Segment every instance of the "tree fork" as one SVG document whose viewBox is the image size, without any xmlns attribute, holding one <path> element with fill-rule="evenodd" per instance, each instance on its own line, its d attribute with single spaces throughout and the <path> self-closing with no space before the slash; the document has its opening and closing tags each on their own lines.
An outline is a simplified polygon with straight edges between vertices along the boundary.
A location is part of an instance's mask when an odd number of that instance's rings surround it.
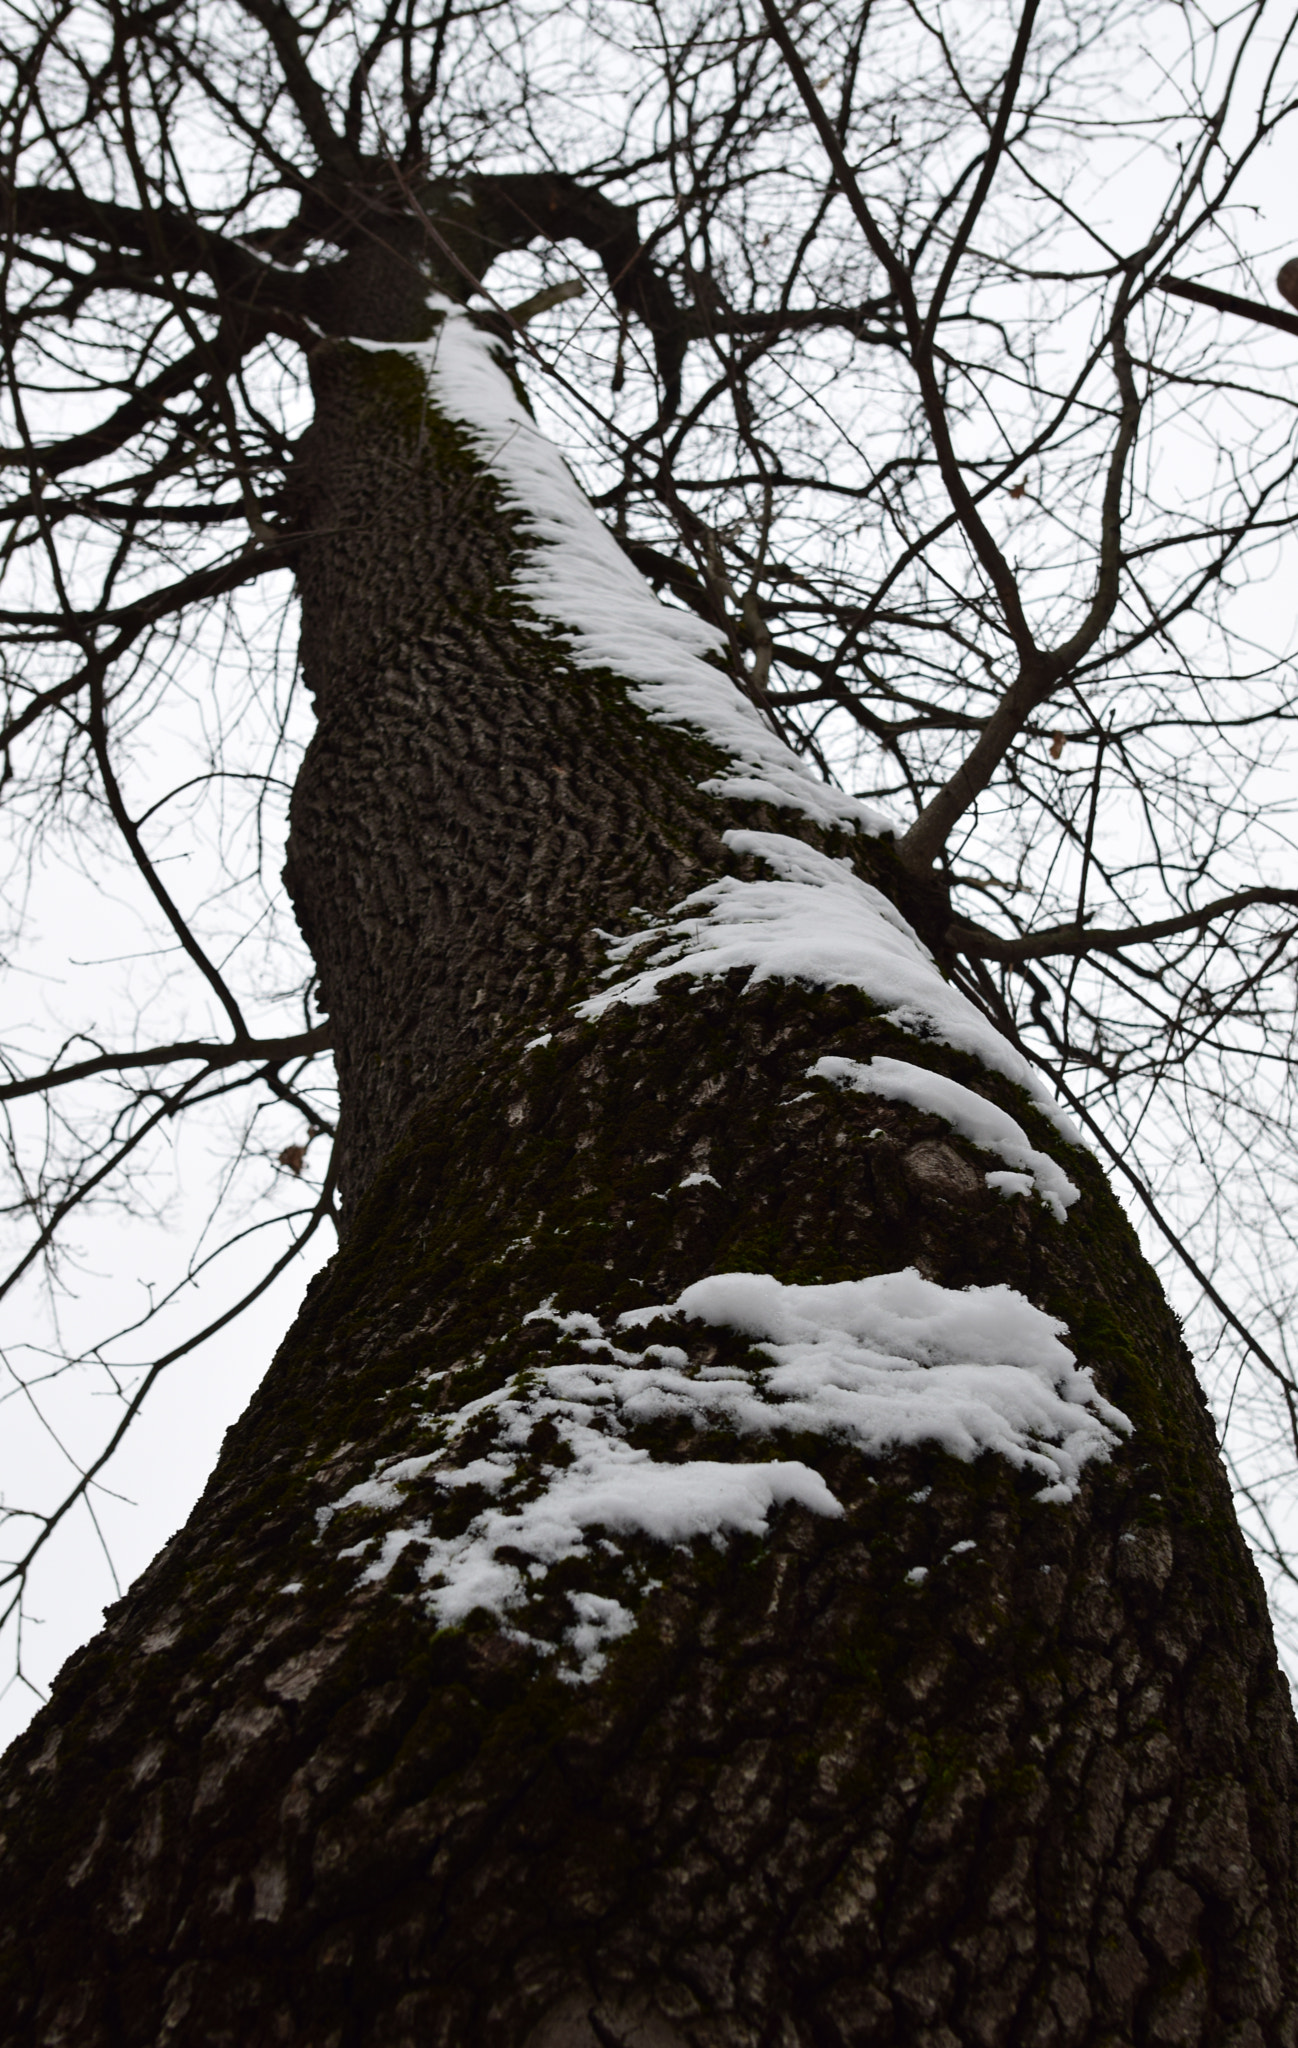
<svg viewBox="0 0 1298 2048">
<path fill-rule="evenodd" d="M 304 663 L 320 719 L 294 802 L 288 878 L 318 964 L 339 1052 L 347 1228 L 188 1522 L 70 1665 L 0 1777 L 3 2043 L 550 2047 L 743 2045 L 1205 2043 L 1277 2048 L 1294 2040 L 1293 1717 L 1202 1399 L 1174 1320 L 1103 1177 L 1008 1080 L 938 1042 L 903 1033 L 859 990 L 681 975 L 647 1003 L 577 1018 L 604 960 L 596 929 L 665 910 L 727 861 L 720 833 L 737 822 L 796 833 L 890 889 L 890 849 L 702 791 L 716 757 L 703 741 L 649 719 L 620 685 L 520 619 L 510 583 L 523 541 L 492 477 L 403 357 L 326 345 L 313 363 L 318 410 L 298 479 Z M 1067 1502 L 1041 1502 L 1039 1479 L 988 1453 L 970 1463 L 923 1444 L 882 1460 L 807 1433 L 792 1448 L 842 1505 L 837 1516 L 790 1504 L 722 1546 L 634 1537 L 552 1566 L 517 1630 L 482 1608 L 439 1630 L 411 1541 L 382 1578 L 356 1553 L 415 1518 L 427 1542 L 456 1542 L 483 1498 L 414 1472 L 394 1503 L 364 1489 L 435 1421 L 561 1355 L 564 1316 L 611 1321 L 713 1273 L 772 1273 L 793 1286 L 852 1280 L 910 1265 L 948 1289 L 1008 1285 L 1053 1316 L 1134 1432 Z M 986 1185 L 986 1159 L 936 1114 L 807 1080 L 827 1054 L 920 1059 L 1010 1112 L 1082 1189 L 1066 1220 Z M 574 1597 L 634 1600 L 634 1622 L 582 1683 L 565 1648 Z M 763 1461 L 772 1447 L 666 1419 L 635 1434 L 661 1460 Z M 676 1322 L 666 1332 L 698 1370 L 752 1366 L 739 1331 Z M 555 1451 L 541 1430 L 524 1451 L 539 1472 Z"/>
</svg>

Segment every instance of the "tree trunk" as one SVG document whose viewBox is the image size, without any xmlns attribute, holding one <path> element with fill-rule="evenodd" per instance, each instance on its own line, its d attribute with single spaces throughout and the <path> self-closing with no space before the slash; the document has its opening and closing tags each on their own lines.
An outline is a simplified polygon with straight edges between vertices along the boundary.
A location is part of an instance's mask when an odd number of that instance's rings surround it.
<svg viewBox="0 0 1298 2048">
<path fill-rule="evenodd" d="M 1294 2041 L 1293 1718 L 1200 1393 L 1174 1320 L 1102 1175 L 996 1061 L 925 1035 L 887 990 L 689 955 L 704 927 L 803 846 L 823 891 L 866 883 L 924 915 L 885 839 L 760 798 L 713 746 L 528 618 L 518 580 L 535 546 L 474 441 L 440 413 L 407 357 L 328 344 L 315 362 L 317 418 L 301 463 L 303 658 L 320 720 L 294 801 L 288 877 L 337 1033 L 347 1229 L 188 1522 L 66 1670 L 3 1775 L 3 2043 L 339 2048 L 807 2048 L 1152 2043 L 1267 2048 Z M 891 1451 L 859 1423 L 815 1420 L 873 1371 L 842 1303 L 946 1310 L 954 1309 L 1047 1347 L 1054 1316 L 1091 1382 L 1056 1371 L 1078 1431 L 963 1443 L 948 1422 L 898 1425 Z M 878 1059 L 945 1076 L 1016 1119 L 1045 1165 L 987 1182 L 988 1150 Z M 609 932 L 638 926 L 683 949 L 678 973 L 600 1006 Z M 975 1351 L 898 1358 L 922 1394 L 938 1372 L 1010 1373 Z M 781 1410 L 777 1392 L 829 1351 L 839 1372 Z M 695 905 L 693 937 L 671 907 L 728 873 L 732 894 Z"/>
</svg>

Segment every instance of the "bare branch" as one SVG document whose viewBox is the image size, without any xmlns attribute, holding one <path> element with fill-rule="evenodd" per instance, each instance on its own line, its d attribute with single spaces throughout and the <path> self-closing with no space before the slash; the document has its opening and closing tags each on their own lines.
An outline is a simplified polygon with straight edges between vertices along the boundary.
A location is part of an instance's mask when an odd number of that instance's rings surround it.
<svg viewBox="0 0 1298 2048">
<path fill-rule="evenodd" d="M 0 1102 L 46 1093 L 53 1089 L 104 1074 L 154 1069 L 195 1060 L 201 1062 L 204 1076 L 237 1064 L 253 1064 L 272 1070 L 292 1060 L 306 1058 L 326 1049 L 332 1044 L 332 1026 L 326 1021 L 310 1031 L 280 1038 L 236 1040 L 226 1043 L 199 1040 L 183 1041 L 121 1054 L 102 1054 L 39 1074 L 0 1084 Z"/>
<path fill-rule="evenodd" d="M 1007 939 L 973 925 L 956 923 L 947 928 L 948 944 L 981 958 L 1011 963 L 1054 956 L 1084 956 L 1096 953 L 1116 953 L 1137 945 L 1155 944 L 1163 940 L 1223 923 L 1245 909 L 1262 906 L 1298 909 L 1298 891 L 1264 887 L 1241 891 L 1217 899 L 1197 911 L 1122 929 L 1108 929 L 1077 924 L 1049 928 L 1014 939 Z"/>
</svg>

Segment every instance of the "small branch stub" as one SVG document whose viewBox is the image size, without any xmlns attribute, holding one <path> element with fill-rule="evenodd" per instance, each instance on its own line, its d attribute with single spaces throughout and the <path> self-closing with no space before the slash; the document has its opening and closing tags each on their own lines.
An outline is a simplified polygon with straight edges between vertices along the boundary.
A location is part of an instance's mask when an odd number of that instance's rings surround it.
<svg viewBox="0 0 1298 2048">
<path fill-rule="evenodd" d="M 587 288 L 584 279 L 573 278 L 543 289 L 509 310 L 509 319 L 519 326 L 525 325 L 531 320 L 565 302 L 583 296 Z"/>
</svg>

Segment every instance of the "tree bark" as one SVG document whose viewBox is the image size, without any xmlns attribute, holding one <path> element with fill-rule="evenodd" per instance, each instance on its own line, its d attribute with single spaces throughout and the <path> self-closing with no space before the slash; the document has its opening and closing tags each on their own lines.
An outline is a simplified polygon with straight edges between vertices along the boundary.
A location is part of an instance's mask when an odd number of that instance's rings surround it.
<svg viewBox="0 0 1298 2048">
<path fill-rule="evenodd" d="M 494 480 L 403 357 L 325 345 L 313 363 L 318 414 L 301 461 L 303 659 L 320 720 L 293 804 L 288 877 L 337 1034 L 347 1228 L 191 1518 L 70 1665 L 0 1776 L 0 2041 L 12 2045 L 295 2044 L 308 2048 L 874 2048 L 1092 2048 L 1121 2043 L 1276 2048 L 1294 2041 L 1293 1717 L 1205 1408 L 1175 1322 L 1103 1177 L 1007 1079 L 930 1040 L 923 1058 L 1014 1115 L 1083 1190 L 1066 1219 L 986 1186 L 986 1159 L 932 1112 L 806 1083 L 821 1055 L 917 1057 L 915 1041 L 858 990 L 731 976 L 669 982 L 653 1002 L 576 1017 L 605 961 L 599 932 L 667 907 L 735 863 L 720 835 L 736 823 L 800 835 L 895 897 L 907 886 L 887 845 L 704 792 L 719 760 L 704 740 L 648 718 L 616 676 L 587 668 L 523 618 L 510 583 L 523 540 Z M 375 1541 L 414 1515 L 429 1541 L 457 1538 L 485 1496 L 415 1472 L 398 1503 L 338 1504 L 438 1417 L 566 1354 L 562 1315 L 612 1320 L 714 1273 L 772 1272 L 790 1284 L 824 1284 L 912 1266 L 949 1289 L 1008 1285 L 1067 1325 L 1075 1354 L 1134 1430 L 1069 1501 L 1041 1502 L 1039 1479 L 990 1453 L 968 1462 L 924 1444 L 875 1460 L 832 1438 L 799 1437 L 796 1456 L 833 1490 L 841 1515 L 785 1504 L 759 1533 L 673 1545 L 640 1536 L 552 1567 L 517 1630 L 484 1609 L 439 1629 L 412 1540 L 383 1579 L 362 1569 Z M 635 1434 L 661 1460 L 763 1460 L 770 1444 L 685 1431 L 668 1417 Z M 575 1672 L 574 1600 L 623 1597 L 634 1582 L 634 1627 Z M 738 1331 L 693 1323 L 670 1334 L 696 1367 L 747 1369 L 751 1346 Z"/>
</svg>

